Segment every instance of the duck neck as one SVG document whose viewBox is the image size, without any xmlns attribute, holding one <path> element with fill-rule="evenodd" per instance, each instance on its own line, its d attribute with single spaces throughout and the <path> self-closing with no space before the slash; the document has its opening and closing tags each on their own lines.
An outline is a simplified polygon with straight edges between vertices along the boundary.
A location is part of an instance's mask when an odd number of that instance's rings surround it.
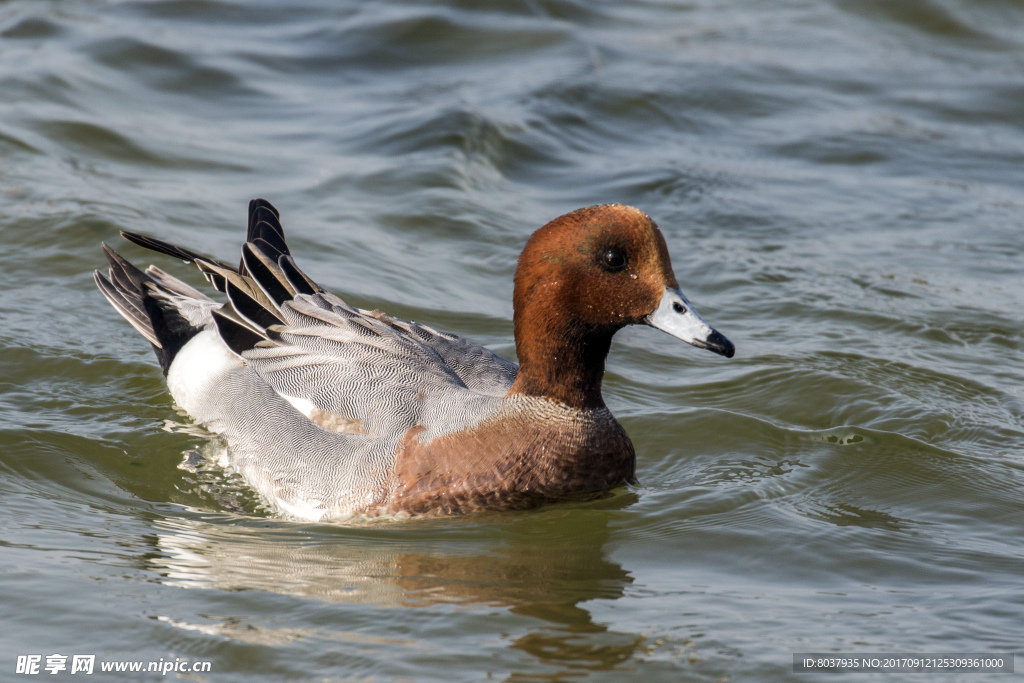
<svg viewBox="0 0 1024 683">
<path fill-rule="evenodd" d="M 601 388 L 606 359 L 616 328 L 603 327 L 596 329 L 570 324 L 532 324 L 527 331 L 523 322 L 524 316 L 516 316 L 515 325 L 516 348 L 520 366 L 516 379 L 509 391 L 510 395 L 517 394 L 535 396 L 557 401 L 576 409 L 594 409 L 605 408 Z"/>
</svg>

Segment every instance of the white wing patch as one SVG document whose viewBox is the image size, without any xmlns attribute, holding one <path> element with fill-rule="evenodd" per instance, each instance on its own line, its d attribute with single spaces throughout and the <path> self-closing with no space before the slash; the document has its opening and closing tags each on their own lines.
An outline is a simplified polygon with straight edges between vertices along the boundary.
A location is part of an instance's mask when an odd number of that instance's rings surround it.
<svg viewBox="0 0 1024 683">
<path fill-rule="evenodd" d="M 292 396 L 281 393 L 279 395 L 286 400 L 298 411 L 315 424 L 325 429 L 341 433 L 356 434 L 367 434 L 361 420 L 340 415 L 318 408 L 310 399 Z"/>
<path fill-rule="evenodd" d="M 309 399 L 287 395 L 279 392 L 279 395 L 286 400 L 301 413 L 308 418 L 310 418 L 312 411 L 316 409 L 314 403 Z"/>
</svg>

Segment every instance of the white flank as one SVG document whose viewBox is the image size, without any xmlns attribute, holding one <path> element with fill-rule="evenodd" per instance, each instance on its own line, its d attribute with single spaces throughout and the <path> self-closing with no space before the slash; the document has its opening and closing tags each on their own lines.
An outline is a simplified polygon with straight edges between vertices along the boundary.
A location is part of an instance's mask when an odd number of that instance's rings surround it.
<svg viewBox="0 0 1024 683">
<path fill-rule="evenodd" d="M 167 380 L 168 389 L 178 405 L 195 418 L 201 419 L 198 408 L 204 400 L 208 402 L 210 393 L 219 390 L 215 386 L 219 379 L 226 371 L 243 366 L 245 362 L 229 350 L 223 342 L 215 329 L 206 329 L 188 341 L 175 357 L 168 371 Z"/>
<path fill-rule="evenodd" d="M 289 402 L 294 408 L 308 418 L 310 418 L 315 407 L 315 406 L 311 400 L 299 397 L 290 396 L 283 394 L 278 394 L 283 398 Z"/>
<path fill-rule="evenodd" d="M 325 508 L 319 507 L 321 501 L 300 502 L 288 503 L 280 498 L 274 498 L 274 502 L 278 508 L 294 518 L 316 522 L 320 520 L 326 512 Z"/>
</svg>

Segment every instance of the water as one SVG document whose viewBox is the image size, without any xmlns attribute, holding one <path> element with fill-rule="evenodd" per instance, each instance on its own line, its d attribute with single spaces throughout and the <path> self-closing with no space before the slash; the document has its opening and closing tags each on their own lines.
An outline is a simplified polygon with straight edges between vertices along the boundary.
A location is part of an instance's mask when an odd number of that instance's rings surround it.
<svg viewBox="0 0 1024 683">
<path fill-rule="evenodd" d="M 426 3 L 10 0 L 0 3 L 0 262 L 5 285 L 0 338 L 0 668 L 12 679 L 18 654 L 93 653 L 99 661 L 209 661 L 210 672 L 180 677 L 196 681 L 484 680 L 809 681 L 791 671 L 793 652 L 1013 652 L 1021 643 L 1024 498 L 1024 279 L 1024 4 L 1016 0 L 582 3 L 565 0 Z M 245 489 L 217 472 L 180 469 L 191 453 L 219 448 L 173 409 L 149 346 L 105 303 L 90 281 L 102 241 L 199 282 L 193 271 L 123 243 L 116 231 L 129 228 L 233 259 L 243 234 L 246 201 L 264 195 L 280 208 L 298 261 L 312 277 L 352 302 L 464 334 L 512 357 L 511 281 L 518 253 L 533 228 L 570 209 L 611 201 L 636 204 L 661 224 L 684 290 L 707 319 L 738 345 L 732 361 L 693 349 L 649 328 L 616 336 L 604 396 L 637 444 L 639 485 L 602 501 L 516 513 L 346 526 L 295 523 L 266 516 Z M 97 674 L 91 680 L 164 680 L 159 674 Z"/>
</svg>

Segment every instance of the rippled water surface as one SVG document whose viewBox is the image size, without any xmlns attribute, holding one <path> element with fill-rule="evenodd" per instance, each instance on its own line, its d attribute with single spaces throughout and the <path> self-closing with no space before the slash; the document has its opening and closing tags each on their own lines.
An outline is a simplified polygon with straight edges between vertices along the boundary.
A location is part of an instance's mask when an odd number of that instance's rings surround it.
<svg viewBox="0 0 1024 683">
<path fill-rule="evenodd" d="M 0 263 L 6 290 L 0 312 L 0 678 L 14 677 L 17 654 L 92 653 L 100 660 L 209 660 L 198 681 L 485 680 L 809 681 L 791 670 L 793 652 L 1013 652 L 1024 632 L 1024 313 L 1024 5 L 1018 0 L 580 2 L 565 0 L 414 2 L 5 0 L 0 5 Z M 604 396 L 637 444 L 639 485 L 607 499 L 516 513 L 350 525 L 302 524 L 267 516 L 244 488 L 221 472 L 180 468 L 189 454 L 220 448 L 174 410 L 150 347 L 105 302 L 91 283 L 101 241 L 198 282 L 194 270 L 126 244 L 116 233 L 127 228 L 233 259 L 244 233 L 247 200 L 260 195 L 280 207 L 295 257 L 313 278 L 352 302 L 463 334 L 513 358 L 511 282 L 518 253 L 532 230 L 572 208 L 604 202 L 634 203 L 660 223 L 685 292 L 739 350 L 732 361 L 694 349 L 652 329 L 629 329 L 616 336 Z M 96 673 L 91 680 L 162 680 L 161 675 Z"/>
</svg>

